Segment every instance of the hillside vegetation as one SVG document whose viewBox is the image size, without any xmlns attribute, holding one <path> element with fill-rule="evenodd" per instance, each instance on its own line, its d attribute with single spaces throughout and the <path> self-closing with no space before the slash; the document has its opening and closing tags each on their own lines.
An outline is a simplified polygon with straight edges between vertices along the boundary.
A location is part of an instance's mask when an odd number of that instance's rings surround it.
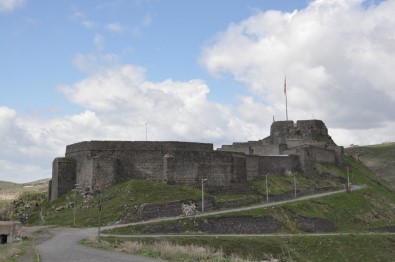
<svg viewBox="0 0 395 262">
<path fill-rule="evenodd" d="M 21 184 L 10 182 L 4 181 L 0 181 L 0 200 L 7 201 L 11 201 L 15 199 L 21 194 L 25 192 L 34 192 L 47 193 L 48 189 L 48 185 L 49 179 L 43 179 L 35 181 L 26 183 L 19 183 Z"/>
<path fill-rule="evenodd" d="M 370 171 L 362 162 L 347 156 L 343 166 L 320 164 L 315 165 L 317 174 L 313 177 L 308 177 L 302 174 L 296 174 L 298 194 L 305 192 L 312 194 L 318 189 L 334 189 L 345 188 L 348 174 L 352 185 L 366 185 L 365 189 L 313 199 L 284 204 L 268 208 L 260 208 L 244 211 L 200 217 L 188 217 L 170 221 L 154 222 L 142 225 L 117 228 L 102 233 L 131 235 L 135 234 L 184 234 L 199 235 L 199 237 L 167 237 L 155 238 L 145 237 L 131 238 L 126 236 L 122 238 L 102 237 L 100 242 L 95 244 L 103 248 L 163 258 L 157 251 L 138 251 L 135 246 L 143 247 L 163 241 L 183 246 L 195 245 L 198 249 L 204 248 L 224 253 L 229 259 L 235 254 L 248 261 L 253 261 L 277 258 L 281 261 L 392 261 L 395 254 L 395 236 L 387 233 L 395 231 L 395 194 L 390 189 L 388 183 Z M 45 202 L 29 215 L 28 224 L 33 225 L 51 224 L 69 226 L 73 226 L 74 202 L 76 209 L 76 226 L 94 226 L 107 225 L 140 220 L 136 208 L 147 203 L 165 203 L 175 200 L 200 200 L 201 196 L 200 188 L 178 185 L 169 185 L 158 182 L 138 180 L 132 180 L 116 185 L 96 195 L 86 196 L 71 191 L 54 202 Z M 227 230 L 233 227 L 232 221 L 243 223 L 258 221 L 276 223 L 273 234 L 289 234 L 293 236 L 249 237 L 241 237 L 209 236 L 214 232 L 210 225 Z M 206 197 L 212 197 L 219 207 L 227 202 L 238 201 L 249 204 L 263 202 L 266 194 L 265 178 L 249 182 L 247 192 L 236 194 L 206 192 Z M 278 176 L 268 178 L 270 198 L 294 192 L 293 177 Z M 345 235 L 326 235 L 310 237 L 303 234 L 310 232 L 341 233 Z M 170 261 L 195 261 L 176 257 L 166 258 Z M 239 228 L 245 227 L 240 224 Z M 307 227 L 302 224 L 307 223 Z"/>
<path fill-rule="evenodd" d="M 347 178 L 346 166 L 348 166 L 350 179 L 353 184 L 367 185 L 365 189 L 348 193 L 342 193 L 310 200 L 300 201 L 269 208 L 260 208 L 251 210 L 197 218 L 184 218 L 173 221 L 158 222 L 109 230 L 104 233 L 132 235 L 156 233 L 173 233 L 172 230 L 177 229 L 179 233 L 201 235 L 191 237 L 135 238 L 123 238 L 105 237 L 102 247 L 113 249 L 123 246 L 127 241 L 146 243 L 150 245 L 154 242 L 167 241 L 181 245 L 194 245 L 222 250 L 229 258 L 234 254 L 253 261 L 277 258 L 281 261 L 393 261 L 395 254 L 395 236 L 384 232 L 395 232 L 395 194 L 387 187 L 388 183 L 375 175 L 359 161 L 347 156 L 344 167 L 320 164 L 316 166 L 317 172 L 321 174 L 329 173 L 334 176 Z M 294 236 L 249 237 L 243 236 L 238 237 L 234 235 L 230 237 L 220 236 L 211 237 L 209 232 L 201 232 L 202 225 L 233 219 L 237 221 L 247 221 L 252 219 L 273 219 L 279 227 L 275 234 L 290 234 Z M 299 222 L 300 217 L 306 220 L 323 222 L 324 228 L 319 229 L 300 227 Z M 328 235 L 310 237 L 303 234 L 310 232 L 328 232 Z M 334 233 L 343 233 L 339 235 L 330 235 Z M 325 228 L 326 224 L 331 226 Z"/>
<path fill-rule="evenodd" d="M 24 222 L 28 219 L 29 213 L 42 203 L 47 197 L 48 183 L 49 179 L 43 179 L 35 181 L 21 184 L 3 181 L 0 181 L 0 220 L 19 220 Z"/>
<path fill-rule="evenodd" d="M 395 143 L 385 143 L 381 144 L 368 146 L 355 146 L 348 148 L 345 150 L 347 154 L 351 155 L 355 158 L 360 160 L 365 165 L 371 169 L 374 174 L 383 178 L 391 183 L 391 188 L 395 190 Z"/>
<path fill-rule="evenodd" d="M 47 224 L 51 225 L 74 226 L 74 202 L 75 204 L 75 213 L 76 221 L 75 226 L 97 226 L 99 216 L 103 225 L 107 225 L 139 221 L 139 208 L 146 204 L 162 204 L 177 200 L 193 200 L 196 202 L 201 202 L 201 189 L 194 187 L 183 185 L 170 185 L 160 182 L 144 180 L 130 180 L 125 182 L 104 190 L 101 194 L 87 195 L 71 191 L 52 202 L 45 202 L 33 212 L 31 213 L 27 222 L 30 225 L 43 225 Z M 240 205 L 247 204 L 262 203 L 266 198 L 265 178 L 261 178 L 248 183 L 246 192 L 234 194 L 230 192 L 214 193 L 208 186 L 204 197 L 214 199 L 216 209 L 236 202 Z M 336 190 L 334 189 L 344 188 L 344 178 L 339 180 L 337 177 L 309 177 L 302 174 L 297 174 L 297 186 L 298 194 L 313 194 L 315 189 Z M 293 198 L 294 186 L 293 177 L 281 176 L 273 176 L 268 178 L 269 199 L 280 197 L 285 194 Z M 98 206 L 102 206 L 100 211 Z"/>
<path fill-rule="evenodd" d="M 268 208 L 262 208 L 211 216 L 196 218 L 187 218 L 174 221 L 169 221 L 156 223 L 156 226 L 162 233 L 173 233 L 171 232 L 166 232 L 166 228 L 171 229 L 178 228 L 185 232 L 199 232 L 201 229 L 201 224 L 210 223 L 210 220 L 217 221 L 221 217 L 230 217 L 234 218 L 241 217 L 245 219 L 252 218 L 261 218 L 274 220 L 278 226 L 277 232 L 288 233 L 299 233 L 304 232 L 304 228 L 298 227 L 298 218 L 302 217 L 305 219 L 315 219 L 335 229 L 336 232 L 363 232 L 378 231 L 393 227 L 395 228 L 395 194 L 385 186 L 385 181 L 376 178 L 368 169 L 355 159 L 348 157 L 346 163 L 350 171 L 350 179 L 354 184 L 367 185 L 366 189 L 309 200 L 295 202 Z M 121 234 L 130 234 L 150 232 L 149 228 L 152 228 L 155 224 L 148 224 L 146 225 L 134 226 L 109 230 L 108 233 Z M 331 165 L 317 165 L 318 172 L 323 173 L 330 173 L 337 177 L 347 177 L 346 169 Z"/>
</svg>

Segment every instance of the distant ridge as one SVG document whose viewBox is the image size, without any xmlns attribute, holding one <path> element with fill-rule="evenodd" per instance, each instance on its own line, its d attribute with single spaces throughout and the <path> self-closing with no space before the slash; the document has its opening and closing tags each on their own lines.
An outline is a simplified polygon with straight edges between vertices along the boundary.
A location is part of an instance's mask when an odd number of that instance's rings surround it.
<svg viewBox="0 0 395 262">
<path fill-rule="evenodd" d="M 345 149 L 346 154 L 350 155 L 359 160 L 363 162 L 366 166 L 370 168 L 374 174 L 379 176 L 391 183 L 391 188 L 395 191 L 395 142 L 386 141 L 380 144 L 363 146 L 359 146 L 353 145 L 350 147 Z"/>
<path fill-rule="evenodd" d="M 0 181 L 0 200 L 3 200 L 10 201 L 18 197 L 21 193 L 26 192 L 41 192 L 46 193 L 48 188 L 49 178 L 47 178 L 25 183 L 17 183 L 6 181 Z"/>
</svg>

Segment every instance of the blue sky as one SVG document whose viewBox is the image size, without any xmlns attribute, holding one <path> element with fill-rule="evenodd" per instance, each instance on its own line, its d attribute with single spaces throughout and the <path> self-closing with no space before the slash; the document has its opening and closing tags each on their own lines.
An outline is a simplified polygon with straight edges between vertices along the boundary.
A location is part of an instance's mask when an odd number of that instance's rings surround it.
<svg viewBox="0 0 395 262">
<path fill-rule="evenodd" d="M 85 140 L 145 140 L 145 123 L 148 123 L 149 140 L 173 140 L 211 142 L 215 147 L 236 141 L 262 139 L 268 135 L 272 119 L 284 120 L 285 114 L 283 87 L 286 74 L 290 120 L 320 118 L 326 123 L 333 138 L 340 145 L 381 143 L 395 140 L 392 130 L 395 128 L 395 81 L 392 70 L 395 66 L 395 1 L 331 0 L 280 0 L 183 1 L 179 0 L 87 1 L 0 0 L 0 91 L 0 180 L 20 182 L 50 177 L 52 158 L 64 155 L 65 145 Z"/>
<path fill-rule="evenodd" d="M 161 81 L 169 77 L 179 80 L 202 78 L 220 90 L 212 89 L 211 97 L 216 100 L 229 102 L 232 98 L 232 92 L 226 92 L 222 89 L 241 91 L 242 87 L 225 76 L 220 79 L 213 79 L 198 63 L 201 47 L 217 33 L 227 28 L 230 23 L 235 23 L 261 10 L 274 9 L 289 11 L 305 6 L 307 1 L 180 1 L 165 1 L 161 0 L 143 1 L 128 1 L 26 1 L 15 11 L 2 13 L 0 17 L 2 41 L 0 66 L 3 72 L 0 84 L 2 88 L 1 104 L 25 111 L 40 109 L 46 111 L 56 107 L 64 113 L 79 112 L 59 94 L 55 88 L 60 84 L 70 84 L 84 77 L 84 73 L 74 66 L 73 59 L 77 54 L 88 54 L 99 55 L 108 53 L 117 55 L 120 63 L 139 65 L 147 69 L 147 77 L 154 81 Z M 94 44 L 95 35 L 100 39 L 101 44 Z M 20 72 L 24 77 L 15 77 Z M 108 27 L 113 24 L 113 31 Z"/>
</svg>

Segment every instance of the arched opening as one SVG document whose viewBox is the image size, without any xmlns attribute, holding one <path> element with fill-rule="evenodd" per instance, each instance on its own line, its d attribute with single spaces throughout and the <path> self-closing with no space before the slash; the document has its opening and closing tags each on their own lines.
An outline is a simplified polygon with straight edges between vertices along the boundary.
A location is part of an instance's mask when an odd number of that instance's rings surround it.
<svg viewBox="0 0 395 262">
<path fill-rule="evenodd" d="M 0 244 L 6 244 L 7 243 L 7 239 L 8 235 L 2 234 L 0 236 Z"/>
</svg>

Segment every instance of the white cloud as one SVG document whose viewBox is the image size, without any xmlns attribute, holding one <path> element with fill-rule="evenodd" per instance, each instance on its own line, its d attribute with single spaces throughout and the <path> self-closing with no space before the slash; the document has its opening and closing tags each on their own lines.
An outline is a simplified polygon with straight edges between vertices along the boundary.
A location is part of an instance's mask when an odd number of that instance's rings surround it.
<svg viewBox="0 0 395 262">
<path fill-rule="evenodd" d="M 149 15 L 145 15 L 143 19 L 141 24 L 143 28 L 144 27 L 148 27 L 151 26 L 152 22 L 153 21 L 151 16 Z"/>
<path fill-rule="evenodd" d="M 131 31 L 132 34 L 137 37 L 142 35 L 143 33 L 143 29 L 151 26 L 153 22 L 153 20 L 151 16 L 147 14 L 142 19 L 138 24 L 133 26 L 130 31 Z"/>
<path fill-rule="evenodd" d="M 82 81 L 67 87 L 61 87 L 60 89 L 70 101 L 90 110 L 98 113 L 100 120 L 112 130 L 117 130 L 114 134 L 121 135 L 123 128 L 130 140 L 132 134 L 137 135 L 137 139 L 144 139 L 144 123 L 148 121 L 151 139 L 168 139 L 204 141 L 217 141 L 225 139 L 230 118 L 237 118 L 231 115 L 231 109 L 225 106 L 208 101 L 207 96 L 210 88 L 201 80 L 192 80 L 185 82 L 174 81 L 170 79 L 157 83 L 145 80 L 144 68 L 128 65 L 113 67 L 98 74 L 94 74 Z"/>
<path fill-rule="evenodd" d="M 83 20 L 82 23 L 83 26 L 89 29 L 90 29 L 94 28 L 95 24 L 95 22 L 90 20 Z"/>
<path fill-rule="evenodd" d="M 114 65 L 91 73 L 87 78 L 68 86 L 63 86 L 58 89 L 73 103 L 77 104 L 82 108 L 82 112 L 78 114 L 46 119 L 21 115 L 11 108 L 1 107 L 0 112 L 0 159 L 4 165 L 0 169 L 0 180 L 25 181 L 51 176 L 50 169 L 53 158 L 63 156 L 66 145 L 87 140 L 118 140 L 145 141 L 145 123 L 148 123 L 148 140 L 169 140 L 210 142 L 218 146 L 226 142 L 261 138 L 262 132 L 262 126 L 251 124 L 244 120 L 244 107 L 259 109 L 259 105 L 248 99 L 240 99 L 241 103 L 237 109 L 209 101 L 207 97 L 210 89 L 203 80 L 177 81 L 170 79 L 159 82 L 153 82 L 146 79 L 144 68 L 131 65 Z M 246 118 L 253 119 L 259 119 L 259 114 L 253 114 Z"/>
<path fill-rule="evenodd" d="M 391 70 L 395 67 L 395 1 L 391 0 L 381 2 L 375 6 L 360 0 L 321 0 L 313 1 L 304 9 L 290 13 L 277 11 L 260 12 L 239 23 L 231 24 L 226 31 L 220 33 L 203 49 L 200 62 L 211 74 L 232 73 L 235 79 L 246 84 L 254 95 L 263 98 L 264 111 L 275 116 L 277 120 L 284 119 L 285 113 L 285 102 L 283 94 L 283 83 L 285 74 L 287 78 L 289 115 L 291 119 L 304 119 L 313 117 L 322 119 L 331 127 L 339 130 L 352 129 L 364 131 L 371 142 L 380 142 L 385 139 L 394 141 L 394 136 L 386 133 L 384 137 L 370 135 L 382 133 L 395 122 L 395 87 L 395 79 Z M 359 140 L 355 143 L 365 143 L 367 139 L 350 132 L 347 138 Z M 345 132 L 340 132 L 341 136 L 346 137 Z"/>
<path fill-rule="evenodd" d="M 115 23 L 111 23 L 107 24 L 105 28 L 110 31 L 118 33 L 121 33 L 124 29 L 124 28 L 120 23 L 114 22 Z"/>
<path fill-rule="evenodd" d="M 92 73 L 101 71 L 106 69 L 107 68 L 112 67 L 118 64 L 119 62 L 119 56 L 115 54 L 108 54 L 100 55 L 90 54 L 86 55 L 80 54 L 76 54 L 73 58 L 72 63 L 81 71 L 87 73 Z"/>
<path fill-rule="evenodd" d="M 93 39 L 93 43 L 94 43 L 96 49 L 98 50 L 102 50 L 104 47 L 104 38 L 101 34 L 97 33 L 96 33 Z"/>
<path fill-rule="evenodd" d="M 73 13 L 70 17 L 69 16 L 70 20 L 79 22 L 82 25 L 86 28 L 89 29 L 93 29 L 96 25 L 96 23 L 95 22 L 91 20 L 86 18 L 85 14 L 77 10 L 73 12 Z"/>
<path fill-rule="evenodd" d="M 239 23 L 231 25 L 204 48 L 200 61 L 211 74 L 232 73 L 235 78 L 248 86 L 251 94 L 237 97 L 236 105 L 228 106 L 208 100 L 209 86 L 202 80 L 177 81 L 170 78 L 160 82 L 153 82 L 146 78 L 145 69 L 134 65 L 120 65 L 116 55 L 76 55 L 73 60 L 76 67 L 89 75 L 83 80 L 58 88 L 68 100 L 82 107 L 81 113 L 47 119 L 22 115 L 9 107 L 0 107 L 0 180 L 26 181 L 50 176 L 51 163 L 54 157 L 64 155 L 65 145 L 85 140 L 145 140 L 145 123 L 148 123 L 148 139 L 212 142 L 217 146 L 235 141 L 259 139 L 268 136 L 273 114 L 278 121 L 285 118 L 283 87 L 284 75 L 287 75 L 288 102 L 290 118 L 295 119 L 318 118 L 326 122 L 335 141 L 342 145 L 378 143 L 393 139 L 394 122 L 395 79 L 391 76 L 395 61 L 394 33 L 395 27 L 395 1 L 385 1 L 376 6 L 363 7 L 360 1 L 323 0 L 313 2 L 305 9 L 288 13 L 273 11 L 258 13 Z M 97 49 L 103 49 L 103 36 L 97 33 L 93 41 Z"/>
<path fill-rule="evenodd" d="M 0 12 L 10 12 L 16 9 L 17 8 L 22 6 L 25 2 L 25 0 L 0 0 Z"/>
</svg>

